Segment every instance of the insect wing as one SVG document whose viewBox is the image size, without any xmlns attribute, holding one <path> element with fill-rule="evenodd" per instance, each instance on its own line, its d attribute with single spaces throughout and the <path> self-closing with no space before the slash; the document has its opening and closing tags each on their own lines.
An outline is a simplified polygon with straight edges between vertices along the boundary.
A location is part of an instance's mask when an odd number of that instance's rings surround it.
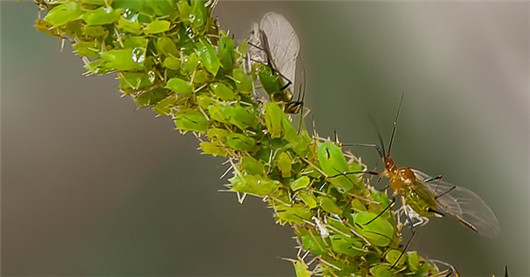
<svg viewBox="0 0 530 277">
<path fill-rule="evenodd" d="M 248 48 L 248 55 L 251 60 L 252 63 L 256 62 L 264 64 L 268 61 L 267 60 L 266 53 L 262 50 L 265 46 L 263 45 L 261 35 L 261 31 L 257 23 L 253 23 L 251 33 L 249 40 L 248 41 L 252 46 Z"/>
<path fill-rule="evenodd" d="M 299 40 L 292 26 L 285 17 L 277 13 L 269 12 L 264 15 L 260 23 L 260 29 L 265 33 L 264 40 L 266 39 L 265 45 L 268 49 L 275 67 L 281 74 L 293 84 L 295 83 L 296 63 L 300 47 Z"/>
<path fill-rule="evenodd" d="M 431 192 L 435 198 L 438 210 L 456 219 L 471 229 L 480 234 L 487 237 L 495 237 L 500 231 L 499 223 L 494 213 L 477 194 L 468 189 L 461 187 L 439 180 L 434 180 L 426 174 L 415 169 L 414 172 L 418 178 Z M 426 183 L 425 180 L 432 180 Z"/>
</svg>

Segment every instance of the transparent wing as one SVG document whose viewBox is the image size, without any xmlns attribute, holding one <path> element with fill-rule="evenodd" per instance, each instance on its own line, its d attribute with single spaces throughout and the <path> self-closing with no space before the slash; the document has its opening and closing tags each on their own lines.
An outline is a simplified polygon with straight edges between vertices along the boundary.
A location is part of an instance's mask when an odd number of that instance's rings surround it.
<svg viewBox="0 0 530 277">
<path fill-rule="evenodd" d="M 431 191 L 435 198 L 439 211 L 448 215 L 454 218 L 477 233 L 487 237 L 495 237 L 500 231 L 499 223 L 494 213 L 477 194 L 468 189 L 450 184 L 441 180 L 428 181 L 433 178 L 419 170 L 413 170 L 420 181 Z"/>
<path fill-rule="evenodd" d="M 248 41 L 251 45 L 248 48 L 247 52 L 252 64 L 253 63 L 256 62 L 264 64 L 267 62 L 266 53 L 261 49 L 264 49 L 264 46 L 262 42 L 261 36 L 261 32 L 257 23 L 253 23 L 251 31 L 251 34 Z"/>
<path fill-rule="evenodd" d="M 295 84 L 296 63 L 299 52 L 300 46 L 298 38 L 292 26 L 285 17 L 277 13 L 271 12 L 267 12 L 263 17 L 260 23 L 260 28 L 264 33 L 266 41 L 266 46 L 270 52 L 271 57 L 275 67 L 279 72 L 293 84 Z"/>
</svg>

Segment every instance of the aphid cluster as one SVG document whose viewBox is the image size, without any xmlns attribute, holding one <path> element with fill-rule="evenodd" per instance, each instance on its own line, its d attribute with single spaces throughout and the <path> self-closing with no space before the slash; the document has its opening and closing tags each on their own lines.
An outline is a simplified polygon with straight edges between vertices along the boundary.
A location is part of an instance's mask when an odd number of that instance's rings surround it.
<svg viewBox="0 0 530 277">
<path fill-rule="evenodd" d="M 421 257 L 414 251 L 404 252 L 401 247 L 401 228 L 397 223 L 387 195 L 366 184 L 364 176 L 366 169 L 354 155 L 343 153 L 339 143 L 310 136 L 303 123 L 293 124 L 290 113 L 303 113 L 303 100 L 294 100 L 295 91 L 303 95 L 304 75 L 296 73 L 300 45 L 294 29 L 284 17 L 275 13 L 267 13 L 247 42 L 235 43 L 226 32 L 220 31 L 211 14 L 216 1 L 186 0 L 179 1 L 64 0 L 60 1 L 38 1 L 42 9 L 48 10 L 46 16 L 36 22 L 37 28 L 51 35 L 72 40 L 75 53 L 83 57 L 87 74 L 106 74 L 116 71 L 122 93 L 132 97 L 140 107 L 151 107 L 158 115 L 171 117 L 179 131 L 192 133 L 200 140 L 200 149 L 207 154 L 226 157 L 232 166 L 233 174 L 227 186 L 229 190 L 237 193 L 241 202 L 247 194 L 263 198 L 274 212 L 277 223 L 292 225 L 301 248 L 298 257 L 293 262 L 297 276 L 321 275 L 326 276 L 448 276 L 453 270 L 440 270 L 435 263 Z M 391 178 L 400 174 L 389 165 L 385 174 Z M 423 216 L 413 204 L 414 200 L 406 199 L 411 208 Z M 259 90 L 265 91 L 269 100 L 258 97 Z M 415 173 L 421 182 L 428 183 L 420 173 Z M 462 215 L 463 220 L 477 224 Z M 452 216 L 461 216 L 455 212 Z"/>
</svg>

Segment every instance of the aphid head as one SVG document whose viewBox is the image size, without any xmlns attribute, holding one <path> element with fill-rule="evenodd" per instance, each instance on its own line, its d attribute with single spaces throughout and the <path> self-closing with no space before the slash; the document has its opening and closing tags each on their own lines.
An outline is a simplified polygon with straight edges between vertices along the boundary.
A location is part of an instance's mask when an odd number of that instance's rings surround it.
<svg viewBox="0 0 530 277">
<path fill-rule="evenodd" d="M 385 168 L 388 169 L 389 169 L 394 166 L 394 164 L 393 159 L 389 156 L 391 155 L 387 155 L 383 160 L 384 160 Z"/>
</svg>

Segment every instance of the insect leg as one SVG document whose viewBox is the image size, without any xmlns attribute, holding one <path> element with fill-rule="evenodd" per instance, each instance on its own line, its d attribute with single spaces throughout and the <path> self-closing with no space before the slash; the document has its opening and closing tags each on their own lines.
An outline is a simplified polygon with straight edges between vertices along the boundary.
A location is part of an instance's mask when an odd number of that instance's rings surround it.
<svg viewBox="0 0 530 277">
<path fill-rule="evenodd" d="M 452 191 L 457 187 L 453 185 L 453 187 L 452 187 L 445 192 L 442 193 L 435 196 L 434 198 L 436 199 Z"/>
<path fill-rule="evenodd" d="M 344 172 L 336 174 L 337 175 L 327 176 L 330 178 L 334 178 L 339 176 L 343 176 L 355 174 L 361 174 L 361 173 L 373 175 L 379 175 L 380 173 L 373 171 L 354 171 L 350 172 Z"/>
<path fill-rule="evenodd" d="M 446 277 L 453 276 L 458 277 L 460 276 L 457 270 L 451 264 L 439 260 L 431 259 L 432 260 L 428 260 L 432 263 L 438 268 L 438 265 L 436 264 L 442 264 L 448 268 L 432 276 L 441 276 Z"/>
<path fill-rule="evenodd" d="M 438 181 L 438 185 L 440 184 L 443 178 L 443 176 L 441 175 L 437 175 L 437 176 L 426 179 L 423 181 L 426 183 L 434 181 Z M 453 185 L 451 188 L 444 192 L 442 192 L 438 194 L 434 197 L 436 199 L 452 191 L 457 187 Z"/>
<path fill-rule="evenodd" d="M 409 215 L 407 209 L 404 210 L 408 223 L 409 221 L 409 225 L 411 228 L 411 235 L 407 241 L 403 249 L 399 256 L 391 267 L 391 269 L 395 267 L 404 254 L 413 238 L 415 234 L 415 230 L 414 225 L 412 222 L 412 220 Z M 405 205 L 406 205 L 405 199 L 402 196 L 402 204 Z"/>
<path fill-rule="evenodd" d="M 395 202 L 395 196 L 393 196 L 391 202 L 378 214 L 372 219 L 369 221 L 363 224 L 363 225 L 367 225 L 371 223 L 386 212 Z"/>
</svg>

